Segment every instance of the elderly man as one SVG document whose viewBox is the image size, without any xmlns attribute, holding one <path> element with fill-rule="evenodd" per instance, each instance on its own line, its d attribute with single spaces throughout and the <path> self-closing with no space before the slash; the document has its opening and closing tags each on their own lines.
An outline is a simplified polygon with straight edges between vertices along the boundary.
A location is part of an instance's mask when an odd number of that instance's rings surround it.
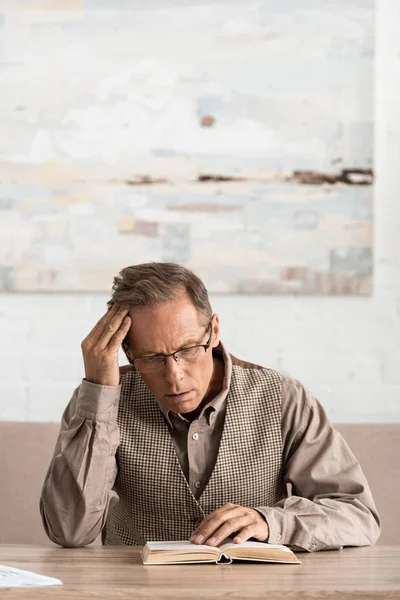
<svg viewBox="0 0 400 600">
<path fill-rule="evenodd" d="M 379 518 L 362 468 L 338 432 L 333 428 L 319 402 L 297 381 L 273 370 L 236 359 L 221 344 L 219 316 L 212 313 L 205 285 L 191 271 L 172 263 L 151 263 L 127 267 L 115 278 L 109 309 L 82 343 L 85 377 L 64 412 L 60 433 L 42 491 L 41 512 L 45 530 L 52 541 L 66 547 L 90 544 L 102 532 L 103 544 L 141 545 L 148 540 L 189 540 L 196 544 L 217 545 L 230 535 L 237 544 L 250 538 L 311 551 L 374 544 L 379 534 Z M 119 369 L 118 354 L 121 344 L 130 364 Z"/>
</svg>

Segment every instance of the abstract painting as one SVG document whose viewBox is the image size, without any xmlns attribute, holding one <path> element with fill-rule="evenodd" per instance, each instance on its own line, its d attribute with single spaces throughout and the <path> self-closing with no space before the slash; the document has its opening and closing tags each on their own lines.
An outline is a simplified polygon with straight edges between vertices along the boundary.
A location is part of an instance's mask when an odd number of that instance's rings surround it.
<svg viewBox="0 0 400 600">
<path fill-rule="evenodd" d="M 210 293 L 252 294 L 368 295 L 372 292 L 373 157 L 373 0 L 145 0 L 7 0 L 0 2 L 0 290 L 8 292 L 109 292 L 114 275 L 126 265 L 150 261 L 174 261 L 193 269 L 204 280 Z"/>
</svg>

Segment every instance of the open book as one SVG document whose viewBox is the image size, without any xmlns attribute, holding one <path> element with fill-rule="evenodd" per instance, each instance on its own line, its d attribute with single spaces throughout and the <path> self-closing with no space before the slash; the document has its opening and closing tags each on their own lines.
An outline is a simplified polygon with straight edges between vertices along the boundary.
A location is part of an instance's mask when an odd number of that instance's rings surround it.
<svg viewBox="0 0 400 600">
<path fill-rule="evenodd" d="M 142 550 L 142 560 L 145 565 L 158 564 L 212 563 L 230 563 L 234 560 L 243 560 L 282 563 L 301 563 L 293 552 L 285 546 L 258 542 L 246 542 L 238 544 L 227 542 L 218 547 L 213 547 L 206 545 L 196 545 L 186 541 L 153 542 L 146 543 Z"/>
</svg>

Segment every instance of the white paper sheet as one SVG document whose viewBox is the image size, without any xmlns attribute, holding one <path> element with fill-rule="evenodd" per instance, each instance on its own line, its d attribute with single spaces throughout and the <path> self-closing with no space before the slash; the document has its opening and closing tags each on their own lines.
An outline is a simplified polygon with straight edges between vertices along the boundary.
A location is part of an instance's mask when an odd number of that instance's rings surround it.
<svg viewBox="0 0 400 600">
<path fill-rule="evenodd" d="M 62 581 L 54 578 L 47 577 L 30 572 L 2 565 L 0 565 L 0 588 L 19 587 L 36 587 L 58 585 L 62 585 Z"/>
</svg>

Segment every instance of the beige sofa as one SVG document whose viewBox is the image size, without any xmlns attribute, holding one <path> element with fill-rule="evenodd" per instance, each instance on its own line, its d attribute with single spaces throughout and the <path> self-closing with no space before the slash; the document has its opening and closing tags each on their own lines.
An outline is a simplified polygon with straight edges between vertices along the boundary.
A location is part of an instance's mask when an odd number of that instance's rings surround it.
<svg viewBox="0 0 400 600">
<path fill-rule="evenodd" d="M 58 425 L 46 423 L 20 423 L 0 422 L 0 543 L 50 544 L 42 529 L 38 507 L 40 490 L 52 453 L 58 432 Z M 379 544 L 397 544 L 400 540 L 400 524 L 398 503 L 400 496 L 400 470 L 398 464 L 400 453 L 400 423 L 398 424 L 348 424 L 336 425 L 360 461 L 369 480 L 383 523 Z"/>
</svg>

